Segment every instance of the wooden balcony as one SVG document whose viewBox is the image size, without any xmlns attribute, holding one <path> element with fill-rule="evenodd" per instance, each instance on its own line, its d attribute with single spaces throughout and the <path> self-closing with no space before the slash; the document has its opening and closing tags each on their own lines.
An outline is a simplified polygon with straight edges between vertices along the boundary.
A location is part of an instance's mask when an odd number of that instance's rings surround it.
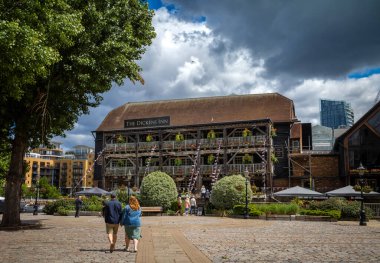
<svg viewBox="0 0 380 263">
<path fill-rule="evenodd" d="M 130 174 L 134 174 L 135 172 L 135 167 L 131 166 L 126 166 L 128 167 L 107 167 L 105 171 L 105 176 L 127 176 L 130 172 Z"/>
</svg>

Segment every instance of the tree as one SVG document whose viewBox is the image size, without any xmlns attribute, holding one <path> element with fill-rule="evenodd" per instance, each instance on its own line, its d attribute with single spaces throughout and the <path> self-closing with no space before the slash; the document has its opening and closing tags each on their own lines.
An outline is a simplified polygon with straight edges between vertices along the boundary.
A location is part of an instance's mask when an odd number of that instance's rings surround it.
<svg viewBox="0 0 380 263">
<path fill-rule="evenodd" d="M 19 204 L 21 193 L 21 184 L 23 180 L 23 158 L 27 148 L 43 144 L 48 145 L 48 141 L 54 136 L 64 136 L 64 131 L 72 128 L 80 115 L 89 113 L 89 108 L 99 105 L 102 98 L 101 94 L 109 90 L 114 82 L 120 86 L 126 77 L 133 82 L 144 82 L 140 74 L 141 69 L 136 62 L 144 52 L 155 36 L 152 20 L 153 12 L 148 10 L 147 2 L 138 0 L 64 0 L 22 1 L 0 0 L 0 115 L 1 122 L 0 127 L 11 141 L 11 152 L 10 169 L 6 176 L 5 211 L 2 221 L 3 226 L 20 226 Z"/>
<path fill-rule="evenodd" d="M 170 208 L 172 203 L 176 200 L 177 195 L 177 191 L 176 186 L 174 180 L 170 176 L 165 173 L 161 172 L 153 172 L 146 176 L 143 180 L 141 184 L 141 190 L 140 192 L 142 205 L 147 206 L 161 206 L 165 209 Z"/>
<path fill-rule="evenodd" d="M 246 188 L 245 183 L 246 179 L 240 175 L 230 175 L 232 176 L 227 176 L 217 181 L 213 187 L 210 202 L 218 209 L 224 210 L 228 209 L 232 209 L 235 205 L 245 203 L 245 198 L 246 194 L 245 190 Z M 251 200 L 252 195 L 252 191 L 249 183 L 247 189 L 248 196 L 248 200 Z"/>
</svg>

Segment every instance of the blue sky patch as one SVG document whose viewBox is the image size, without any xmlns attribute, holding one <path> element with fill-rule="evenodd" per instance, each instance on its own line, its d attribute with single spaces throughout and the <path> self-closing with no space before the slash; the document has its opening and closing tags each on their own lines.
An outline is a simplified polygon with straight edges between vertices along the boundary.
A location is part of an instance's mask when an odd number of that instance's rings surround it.
<svg viewBox="0 0 380 263">
<path fill-rule="evenodd" d="M 351 73 L 347 76 L 350 78 L 358 79 L 361 78 L 365 78 L 371 76 L 375 74 L 380 74 L 380 67 L 378 68 L 376 68 L 366 69 L 362 71 L 358 72 Z"/>
</svg>

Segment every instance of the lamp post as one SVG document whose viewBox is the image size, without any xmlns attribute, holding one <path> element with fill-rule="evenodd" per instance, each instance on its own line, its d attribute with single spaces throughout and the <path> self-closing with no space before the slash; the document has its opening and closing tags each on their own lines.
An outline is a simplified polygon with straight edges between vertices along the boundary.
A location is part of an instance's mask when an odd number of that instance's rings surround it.
<svg viewBox="0 0 380 263">
<path fill-rule="evenodd" d="M 128 187 L 127 185 L 128 189 L 127 193 L 128 195 L 128 199 L 129 201 L 130 193 L 130 183 L 132 176 L 131 172 L 129 169 L 127 177 Z"/>
<path fill-rule="evenodd" d="M 363 202 L 364 200 L 363 191 L 364 181 L 363 177 L 365 170 L 361 162 L 360 165 L 357 169 L 358 171 L 359 169 L 359 174 L 360 178 L 359 179 L 359 183 L 361 191 L 361 198 L 360 215 L 360 221 L 359 225 L 362 226 L 366 226 L 366 218 L 364 206 Z"/>
<path fill-rule="evenodd" d="M 249 215 L 248 214 L 248 180 L 249 172 L 247 166 L 244 172 L 245 178 L 245 210 L 244 219 L 248 219 Z"/>
<path fill-rule="evenodd" d="M 33 214 L 34 215 L 38 215 L 38 205 L 39 189 L 39 176 L 37 176 L 36 181 L 36 188 L 35 203 L 33 209 L 34 207 Z"/>
</svg>

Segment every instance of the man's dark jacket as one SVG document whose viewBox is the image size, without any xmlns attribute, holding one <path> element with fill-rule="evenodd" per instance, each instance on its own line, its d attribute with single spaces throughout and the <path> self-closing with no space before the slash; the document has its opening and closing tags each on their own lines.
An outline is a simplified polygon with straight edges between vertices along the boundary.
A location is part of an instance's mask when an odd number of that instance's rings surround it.
<svg viewBox="0 0 380 263">
<path fill-rule="evenodd" d="M 110 200 L 111 201 L 106 202 L 104 209 L 104 214 L 105 222 L 111 224 L 119 224 L 121 217 L 122 211 L 122 207 L 120 202 L 114 199 Z"/>
</svg>

